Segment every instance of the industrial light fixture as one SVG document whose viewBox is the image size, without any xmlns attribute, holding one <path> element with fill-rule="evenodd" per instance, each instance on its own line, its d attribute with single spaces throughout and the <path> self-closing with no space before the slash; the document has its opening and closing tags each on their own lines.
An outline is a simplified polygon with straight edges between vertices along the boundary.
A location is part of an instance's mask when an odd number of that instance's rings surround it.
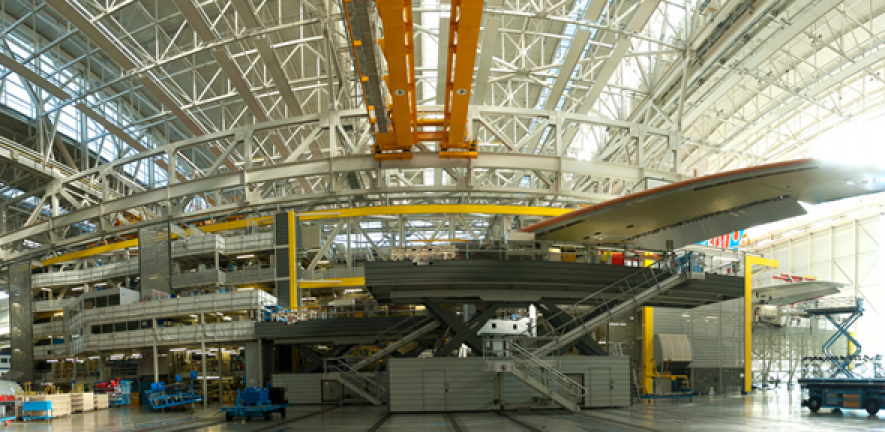
<svg viewBox="0 0 885 432">
<path fill-rule="evenodd" d="M 97 356 L 91 356 L 93 357 L 88 357 L 89 360 L 97 360 L 101 358 Z"/>
<path fill-rule="evenodd" d="M 223 316 L 223 313 L 221 312 L 216 312 L 216 315 L 221 316 Z"/>
<path fill-rule="evenodd" d="M 237 259 L 241 259 L 252 258 L 256 256 L 253 254 L 247 254 L 245 255 L 239 255 L 238 254 Z"/>
<path fill-rule="evenodd" d="M 186 348 L 174 348 L 169 350 L 169 351 L 173 352 L 177 352 L 186 351 Z"/>
<path fill-rule="evenodd" d="M 104 286 L 107 285 L 107 282 L 99 282 L 101 283 L 96 283 L 95 285 L 96 287 L 100 286 Z"/>
<path fill-rule="evenodd" d="M 42 288 L 41 289 L 41 290 L 46 291 L 51 291 L 51 289 L 49 288 L 44 288 L 46 287 Z"/>
<path fill-rule="evenodd" d="M 51 359 L 50 360 L 46 360 L 47 363 L 57 363 L 58 361 L 59 360 Z"/>
<path fill-rule="evenodd" d="M 194 314 L 190 315 L 189 316 L 195 319 L 199 318 L 198 317 L 198 315 L 192 315 Z"/>
<path fill-rule="evenodd" d="M 79 291 L 83 290 L 83 287 L 79 286 L 78 287 L 74 287 L 73 286 L 72 291 Z"/>
<path fill-rule="evenodd" d="M 62 312 L 58 312 L 54 313 L 54 316 L 62 316 L 65 314 Z"/>
<path fill-rule="evenodd" d="M 255 289 L 254 287 L 240 287 L 242 288 L 238 288 L 237 291 L 251 291 Z"/>
<path fill-rule="evenodd" d="M 357 293 L 363 292 L 363 289 L 361 288 L 357 288 L 353 289 L 346 289 L 344 290 L 344 294 Z"/>
</svg>

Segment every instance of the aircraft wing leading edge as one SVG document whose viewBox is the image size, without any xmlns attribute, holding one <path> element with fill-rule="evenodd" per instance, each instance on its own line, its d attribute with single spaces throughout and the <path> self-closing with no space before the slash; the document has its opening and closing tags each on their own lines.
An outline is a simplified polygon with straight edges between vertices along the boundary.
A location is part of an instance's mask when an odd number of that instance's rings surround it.
<svg viewBox="0 0 885 432">
<path fill-rule="evenodd" d="M 805 214 L 799 202 L 817 203 L 877 192 L 883 189 L 871 186 L 885 186 L 885 182 L 879 182 L 876 178 L 885 178 L 885 168 L 863 168 L 829 164 L 816 160 L 806 159 L 764 165 L 687 180 L 632 194 L 588 207 L 526 227 L 522 231 L 535 233 L 537 239 L 582 242 L 654 250 L 666 250 L 668 240 L 673 240 L 673 247 L 680 247 L 737 230 Z"/>
</svg>

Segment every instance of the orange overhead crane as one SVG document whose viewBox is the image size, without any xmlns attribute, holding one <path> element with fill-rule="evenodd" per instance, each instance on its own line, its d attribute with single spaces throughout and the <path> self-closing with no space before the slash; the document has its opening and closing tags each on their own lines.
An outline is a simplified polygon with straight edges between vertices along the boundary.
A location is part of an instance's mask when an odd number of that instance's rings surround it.
<svg viewBox="0 0 885 432">
<path fill-rule="evenodd" d="M 444 113 L 444 129 L 448 137 L 441 143 L 440 158 L 477 158 L 476 141 L 467 137 L 467 118 L 481 21 L 484 1 L 474 0 L 452 0 L 448 48 L 448 63 L 446 81 Z"/>
<path fill-rule="evenodd" d="M 412 5 L 411 0 L 343 0 L 345 19 L 350 36 L 356 68 L 369 117 L 374 129 L 374 155 L 376 160 L 412 159 L 412 145 L 427 151 L 424 142 L 439 142 L 440 158 L 477 158 L 476 143 L 466 137 L 467 116 L 483 5 L 483 1 L 453 0 L 450 36 L 448 43 L 448 75 L 446 79 L 446 102 L 444 106 L 417 106 Z M 374 3 L 383 27 L 383 38 L 377 37 L 370 7 Z M 380 48 L 387 65 L 387 74 L 382 76 L 382 66 L 376 48 Z M 425 127 L 442 128 L 442 131 L 425 131 Z"/>
</svg>

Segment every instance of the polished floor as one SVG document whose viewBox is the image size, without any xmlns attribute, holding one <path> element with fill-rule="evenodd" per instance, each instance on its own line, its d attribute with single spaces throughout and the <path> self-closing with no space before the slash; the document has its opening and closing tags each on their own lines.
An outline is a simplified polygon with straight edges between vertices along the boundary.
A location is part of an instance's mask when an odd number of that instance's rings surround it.
<svg viewBox="0 0 885 432">
<path fill-rule="evenodd" d="M 47 422 L 13 423 L 7 430 L 59 432 L 76 431 L 204 431 L 283 432 L 306 431 L 329 432 L 365 432 L 377 426 L 377 432 L 448 431 L 601 431 L 610 432 L 633 431 L 716 431 L 775 430 L 784 432 L 801 430 L 816 431 L 885 430 L 885 410 L 877 416 L 868 416 L 865 411 L 851 410 L 832 412 L 826 409 L 815 415 L 800 407 L 801 392 L 782 390 L 756 393 L 745 397 L 739 395 L 695 398 L 692 403 L 659 402 L 653 405 L 639 404 L 623 409 L 587 410 L 579 414 L 552 411 L 511 413 L 505 418 L 495 413 L 398 414 L 387 417 L 385 407 L 363 406 L 301 406 L 289 408 L 285 420 L 276 414 L 272 421 L 238 419 L 227 423 L 216 407 L 189 412 L 154 413 L 147 409 L 113 409 L 73 415 Z"/>
</svg>

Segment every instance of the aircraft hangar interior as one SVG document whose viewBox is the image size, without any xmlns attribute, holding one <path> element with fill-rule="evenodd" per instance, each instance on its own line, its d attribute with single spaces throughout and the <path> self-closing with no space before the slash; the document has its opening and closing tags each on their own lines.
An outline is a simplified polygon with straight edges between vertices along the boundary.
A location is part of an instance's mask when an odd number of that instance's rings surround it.
<svg viewBox="0 0 885 432">
<path fill-rule="evenodd" d="M 604 431 L 885 430 L 885 196 L 885 0 L 0 0 L 0 422 L 16 431 Z"/>
</svg>

